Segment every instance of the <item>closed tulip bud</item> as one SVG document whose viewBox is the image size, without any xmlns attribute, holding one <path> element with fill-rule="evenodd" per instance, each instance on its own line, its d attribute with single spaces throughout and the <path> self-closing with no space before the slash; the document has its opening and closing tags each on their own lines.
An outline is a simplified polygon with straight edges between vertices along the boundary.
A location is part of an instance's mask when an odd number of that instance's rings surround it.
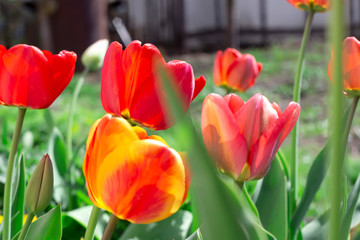
<svg viewBox="0 0 360 240">
<path fill-rule="evenodd" d="M 83 65 L 87 68 L 92 71 L 96 71 L 102 67 L 106 51 L 109 45 L 109 41 L 107 39 L 103 39 L 97 41 L 91 45 L 86 49 L 82 55 L 81 60 Z"/>
<path fill-rule="evenodd" d="M 47 153 L 40 161 L 33 173 L 28 183 L 25 193 L 25 205 L 28 212 L 36 214 L 43 211 L 48 205 L 50 201 L 52 196 L 53 186 L 53 169 L 52 165 L 51 160 Z"/>
</svg>

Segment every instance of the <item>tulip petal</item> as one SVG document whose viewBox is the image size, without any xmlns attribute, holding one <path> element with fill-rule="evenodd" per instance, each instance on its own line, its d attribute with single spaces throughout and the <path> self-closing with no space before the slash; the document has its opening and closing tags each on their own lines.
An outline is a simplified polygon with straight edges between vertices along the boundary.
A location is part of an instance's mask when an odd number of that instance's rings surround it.
<svg viewBox="0 0 360 240">
<path fill-rule="evenodd" d="M 244 102 L 238 95 L 234 94 L 229 94 L 225 96 L 224 99 L 227 103 L 230 109 L 234 115 L 239 111 L 244 104 Z"/>
<path fill-rule="evenodd" d="M 183 164 L 181 158 L 178 153 L 158 141 L 150 140 L 135 141 L 129 146 L 120 145 L 106 156 L 102 164 L 98 169 L 99 179 L 97 183 L 97 189 L 101 192 L 103 208 L 111 212 L 121 219 L 126 219 L 134 223 L 142 223 L 144 224 L 162 220 L 177 211 L 181 204 L 184 196 L 185 173 Z M 144 171 L 147 169 L 152 171 Z"/>
<path fill-rule="evenodd" d="M 204 100 L 201 118 L 201 127 L 205 144 L 211 155 L 215 156 L 220 168 L 226 172 L 231 174 L 236 178 L 240 175 L 247 160 L 248 153 L 246 140 L 239 131 L 235 118 L 227 103 L 220 95 L 214 94 L 209 94 Z"/>
<path fill-rule="evenodd" d="M 40 109 L 49 107 L 61 93 L 69 83 L 73 75 L 75 66 L 76 56 L 74 52 L 63 51 L 56 55 L 53 55 L 46 51 L 42 51 L 36 47 L 23 44 L 19 44 L 5 52 L 3 47 L 0 51 L 0 103 L 7 105 L 35 108 Z"/>
<path fill-rule="evenodd" d="M 278 118 L 278 114 L 276 110 L 272 106 L 268 99 L 260 94 L 256 94 L 248 100 L 240 110 L 236 113 L 235 117 L 239 127 L 240 133 L 244 136 L 250 149 L 253 145 L 268 128 L 273 125 Z"/>
<path fill-rule="evenodd" d="M 224 52 L 223 56 L 222 57 L 222 80 L 227 79 L 228 72 L 229 72 L 228 70 L 230 67 L 236 60 L 241 58 L 242 56 L 242 54 L 240 52 L 233 48 L 227 48 Z"/>
<path fill-rule="evenodd" d="M 259 66 L 253 56 L 248 54 L 243 54 L 242 57 L 233 62 L 229 67 L 227 71 L 227 73 L 228 85 L 243 92 L 254 85 L 256 79 L 260 72 L 259 70 Z"/>
<path fill-rule="evenodd" d="M 178 86 L 179 91 L 181 94 L 181 99 L 183 103 L 187 111 L 187 109 L 191 102 L 193 98 L 195 87 L 195 82 L 194 77 L 193 70 L 190 64 L 189 64 L 184 61 L 175 60 L 168 62 L 167 65 L 170 70 L 170 71 L 173 76 L 173 78 L 175 86 Z"/>
<path fill-rule="evenodd" d="M 296 123 L 298 119 L 300 112 L 300 107 L 296 102 L 291 102 L 286 109 L 275 122 L 267 131 L 263 133 L 259 139 L 252 147 L 250 152 L 249 161 L 251 175 L 249 180 L 258 179 L 262 178 L 266 174 L 269 169 L 272 162 L 280 146 L 284 140 L 290 132 Z"/>
<path fill-rule="evenodd" d="M 56 98 L 56 97 L 60 95 L 70 82 L 74 73 L 75 69 L 75 64 L 77 57 L 74 52 L 62 51 L 58 54 L 54 55 L 50 58 L 48 58 L 49 67 L 50 67 L 52 75 L 52 81 L 44 80 L 43 84 L 46 86 L 47 91 L 51 93 L 51 102 L 47 105 L 42 108 L 47 108 Z"/>
<path fill-rule="evenodd" d="M 213 72 L 213 81 L 216 86 L 220 86 L 223 82 L 222 73 L 222 51 L 219 50 L 216 55 L 214 63 Z"/>
<path fill-rule="evenodd" d="M 96 196 L 99 196 L 99 192 L 95 189 L 93 187 L 95 183 L 98 173 L 99 166 L 101 166 L 104 159 L 108 153 L 113 151 L 120 144 L 125 147 L 134 141 L 140 140 L 136 134 L 132 129 L 131 125 L 127 121 L 122 118 L 112 118 L 111 115 L 107 114 L 100 121 L 96 121 L 93 125 L 89 133 L 87 144 L 87 149 L 83 166 L 83 170 L 85 177 L 87 180 L 87 185 L 90 197 L 92 199 L 96 202 L 98 201 Z"/>
<path fill-rule="evenodd" d="M 123 71 L 122 62 L 123 54 L 122 45 L 117 42 L 113 42 L 109 46 L 105 56 L 103 65 L 101 81 L 101 100 L 104 110 L 109 113 L 119 116 L 121 115 L 121 112 L 125 107 L 123 91 L 124 91 L 122 81 L 124 80 L 119 81 L 118 79 L 124 79 L 125 75 Z"/>
<path fill-rule="evenodd" d="M 48 62 L 39 48 L 22 44 L 10 48 L 7 52 L 2 55 L 2 60 L 0 64 L 0 101 L 8 104 L 9 105 L 24 106 L 35 104 L 34 108 L 38 107 L 39 101 L 33 97 L 39 98 L 39 96 L 44 96 L 46 103 L 48 96 L 40 93 L 48 92 L 42 81 L 52 79 L 48 66 Z"/>
<path fill-rule="evenodd" d="M 194 100 L 202 90 L 204 87 L 206 83 L 206 79 L 202 76 L 199 76 L 201 77 L 195 79 L 195 88 L 192 100 Z"/>
</svg>

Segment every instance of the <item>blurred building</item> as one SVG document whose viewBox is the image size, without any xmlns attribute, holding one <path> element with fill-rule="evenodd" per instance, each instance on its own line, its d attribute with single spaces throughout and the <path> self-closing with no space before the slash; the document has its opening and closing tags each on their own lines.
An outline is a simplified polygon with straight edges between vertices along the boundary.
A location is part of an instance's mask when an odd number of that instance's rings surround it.
<svg viewBox="0 0 360 240">
<path fill-rule="evenodd" d="M 132 32 L 134 38 L 144 39 L 145 41 L 158 42 L 178 43 L 178 46 L 186 50 L 212 48 L 215 46 L 223 46 L 229 44 L 228 39 L 228 12 L 227 5 L 230 0 L 130 0 L 128 5 L 129 13 L 128 29 Z M 232 0 L 232 10 L 231 8 L 232 20 L 231 28 L 232 36 L 231 45 L 237 46 L 258 45 L 262 45 L 266 44 L 270 41 L 284 38 L 285 34 L 301 34 L 306 20 L 306 12 L 296 9 L 284 0 Z M 346 14 L 345 12 L 348 33 L 352 35 L 359 34 L 360 30 L 360 0 L 347 0 L 345 3 Z M 328 18 L 331 13 L 316 13 L 313 24 L 313 32 L 323 34 L 326 28 Z M 181 25 L 175 29 L 174 25 Z"/>
<path fill-rule="evenodd" d="M 54 51 L 65 49 L 76 51 L 79 55 L 91 43 L 101 38 L 108 38 L 119 41 L 126 41 L 130 38 L 153 43 L 160 47 L 166 48 L 170 52 L 179 52 L 212 50 L 232 46 L 242 46 L 265 45 L 274 40 L 282 39 L 291 34 L 301 36 L 307 13 L 294 8 L 284 0 L 23 0 L 17 1 L 5 0 L 0 2 L 0 42 L 8 46 L 23 42 L 33 44 Z M 359 36 L 360 30 L 360 0 L 347 0 L 345 2 L 347 30 L 349 35 Z M 319 13 L 315 15 L 313 26 L 313 35 L 324 36 L 329 13 Z"/>
</svg>

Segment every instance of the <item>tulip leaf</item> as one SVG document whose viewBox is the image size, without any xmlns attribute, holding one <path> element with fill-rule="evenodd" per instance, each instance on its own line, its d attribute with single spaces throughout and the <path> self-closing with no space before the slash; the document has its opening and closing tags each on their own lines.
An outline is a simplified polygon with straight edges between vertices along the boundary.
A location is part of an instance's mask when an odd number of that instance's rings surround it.
<svg viewBox="0 0 360 240">
<path fill-rule="evenodd" d="M 320 216 L 319 218 L 312 221 L 305 225 L 305 227 L 301 229 L 302 235 L 302 239 L 305 240 L 324 240 L 328 239 L 329 223 L 329 212 L 327 212 Z"/>
<path fill-rule="evenodd" d="M 63 239 L 79 239 L 84 236 L 89 219 L 92 210 L 92 206 L 87 206 L 80 208 L 67 212 L 63 212 L 62 217 L 63 235 Z M 101 214 L 98 220 L 95 230 L 95 239 L 100 239 L 104 231 L 109 220 L 109 216 L 106 214 Z"/>
<path fill-rule="evenodd" d="M 258 211 L 254 203 L 252 202 L 250 197 L 248 196 L 244 186 L 242 190 L 237 185 L 232 179 L 226 176 L 220 178 L 224 184 L 224 185 L 229 192 L 231 197 L 229 204 L 234 204 L 233 207 L 238 219 L 243 222 L 240 225 L 248 239 L 277 239 L 273 235 L 262 227 L 260 220 L 257 215 Z M 206 230 L 206 226 L 204 226 L 203 230 Z"/>
<path fill-rule="evenodd" d="M 261 188 L 256 203 L 255 203 L 259 213 L 261 222 L 263 224 L 264 228 L 271 232 L 278 240 L 285 240 L 287 237 L 288 222 L 287 209 L 287 201 L 286 178 L 284 172 L 281 166 L 280 160 L 277 157 L 272 163 L 270 170 L 264 178 L 262 182 Z"/>
<path fill-rule="evenodd" d="M 35 221 L 31 224 L 27 234 L 26 235 L 25 240 L 60 240 L 62 235 L 61 211 L 60 205 L 57 205 L 56 207 L 52 209 L 48 212 L 40 217 Z"/>
<path fill-rule="evenodd" d="M 54 122 L 53 117 L 51 113 L 51 110 L 48 108 L 47 108 L 43 110 L 43 112 L 46 124 L 47 124 L 49 131 L 49 132 L 53 131 L 55 125 Z"/>
<path fill-rule="evenodd" d="M 7 118 L 3 118 L 3 120 L 2 125 L 3 123 L 2 130 L 2 143 L 4 147 L 4 149 L 7 149 L 9 141 L 7 134 L 8 134 L 8 122 Z"/>
<path fill-rule="evenodd" d="M 125 231 L 121 236 L 120 240 L 134 239 L 141 240 L 153 239 L 162 240 L 166 240 L 171 239 L 178 240 L 185 239 L 188 232 L 191 227 L 192 218 L 192 214 L 185 210 L 180 210 L 170 217 L 166 219 L 159 222 L 148 224 L 132 224 L 127 227 Z"/>
<path fill-rule="evenodd" d="M 352 220 L 356 206 L 357 203 L 359 198 L 360 190 L 360 175 L 359 175 L 348 198 L 347 201 L 347 205 L 345 213 L 342 220 L 341 227 L 341 235 L 342 239 L 346 239 L 349 234 L 350 229 Z"/>
<path fill-rule="evenodd" d="M 205 240 L 217 239 L 225 239 L 229 240 L 248 239 L 248 231 L 253 229 L 253 227 L 245 214 L 239 215 L 239 209 L 225 185 L 220 181 L 215 168 L 206 150 L 202 140 L 196 132 L 188 116 L 184 117 L 183 106 L 179 94 L 174 88 L 172 80 L 164 69 L 159 69 L 159 73 L 162 85 L 166 94 L 159 89 L 163 98 L 162 101 L 164 108 L 168 110 L 167 115 L 178 123 L 173 127 L 177 130 L 176 135 L 179 140 L 186 148 L 193 175 L 192 184 L 194 188 L 194 194 L 191 198 L 195 198 L 196 207 L 201 224 L 205 227 L 202 233 Z M 251 239 L 267 239 L 265 234 Z M 240 210 L 245 210 L 244 205 L 240 205 Z"/>
<path fill-rule="evenodd" d="M 328 162 L 328 158 L 326 157 L 327 151 L 327 146 L 326 144 L 317 156 L 312 165 L 309 171 L 305 188 L 300 202 L 291 218 L 290 224 L 294 229 L 298 229 L 308 209 L 323 181 L 327 172 L 329 166 Z"/>
<path fill-rule="evenodd" d="M 70 185 L 66 184 L 65 172 L 69 170 L 66 169 L 66 160 L 65 150 L 63 151 L 61 146 L 64 146 L 63 139 L 61 134 L 58 129 L 54 128 L 49 140 L 48 152 L 50 157 L 55 164 L 53 164 L 54 181 L 53 196 L 56 202 L 62 204 L 62 207 L 66 209 L 69 203 L 69 186 Z"/>
<path fill-rule="evenodd" d="M 26 189 L 25 163 L 24 154 L 22 153 L 19 158 L 17 162 L 17 164 L 15 174 L 13 178 L 13 183 L 12 183 L 14 188 L 12 192 L 12 210 L 11 231 L 11 237 L 13 237 L 21 230 L 23 225 L 24 205 L 25 187 Z"/>
<path fill-rule="evenodd" d="M 185 239 L 188 240 L 203 240 L 200 230 L 201 229 L 197 229 L 196 231 L 187 238 Z"/>
<path fill-rule="evenodd" d="M 66 155 L 66 150 L 63 138 L 60 132 L 57 128 L 54 128 L 49 141 L 49 154 L 51 158 L 56 165 L 58 171 L 60 175 L 61 175 L 64 179 L 66 175 L 68 170 L 67 168 Z"/>
</svg>

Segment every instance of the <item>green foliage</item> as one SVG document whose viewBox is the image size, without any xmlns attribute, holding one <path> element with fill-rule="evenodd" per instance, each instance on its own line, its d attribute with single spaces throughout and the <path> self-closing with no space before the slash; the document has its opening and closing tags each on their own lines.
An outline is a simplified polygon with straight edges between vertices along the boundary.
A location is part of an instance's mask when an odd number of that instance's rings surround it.
<svg viewBox="0 0 360 240">
<path fill-rule="evenodd" d="M 180 240 L 185 239 L 191 227 L 192 215 L 189 211 L 181 210 L 176 213 L 170 217 L 162 221 L 150 224 L 133 224 L 129 225 L 119 240 L 135 239 L 140 240 L 145 240 L 149 239 L 158 240 L 169 240 L 167 239 Z"/>
<path fill-rule="evenodd" d="M 286 180 L 284 172 L 282 168 L 278 159 L 275 159 L 272 164 L 270 169 L 268 173 L 264 178 L 262 182 L 260 192 L 256 200 L 256 206 L 259 212 L 261 222 L 265 228 L 275 236 L 277 240 L 283 240 L 287 239 L 288 220 L 288 216 L 287 211 L 288 205 L 287 201 L 288 199 L 286 185 Z"/>
<path fill-rule="evenodd" d="M 31 224 L 27 234 L 25 238 L 25 240 L 60 240 L 62 235 L 61 209 L 59 204 L 56 207 L 37 219 L 36 221 Z"/>
<path fill-rule="evenodd" d="M 88 223 L 92 208 L 92 206 L 83 207 L 67 212 L 63 212 L 62 217 L 63 235 L 63 239 L 79 239 L 84 236 L 86 228 Z M 97 225 L 95 231 L 95 238 L 100 239 L 105 229 L 106 225 L 109 220 L 109 216 L 105 214 L 101 214 Z"/>
<path fill-rule="evenodd" d="M 25 171 L 25 159 L 24 154 L 21 154 L 17 162 L 18 163 L 16 167 L 13 182 L 12 203 L 12 210 L 11 233 L 11 237 L 14 237 L 21 229 L 23 225 L 24 205 L 25 190 L 26 186 Z"/>
</svg>

